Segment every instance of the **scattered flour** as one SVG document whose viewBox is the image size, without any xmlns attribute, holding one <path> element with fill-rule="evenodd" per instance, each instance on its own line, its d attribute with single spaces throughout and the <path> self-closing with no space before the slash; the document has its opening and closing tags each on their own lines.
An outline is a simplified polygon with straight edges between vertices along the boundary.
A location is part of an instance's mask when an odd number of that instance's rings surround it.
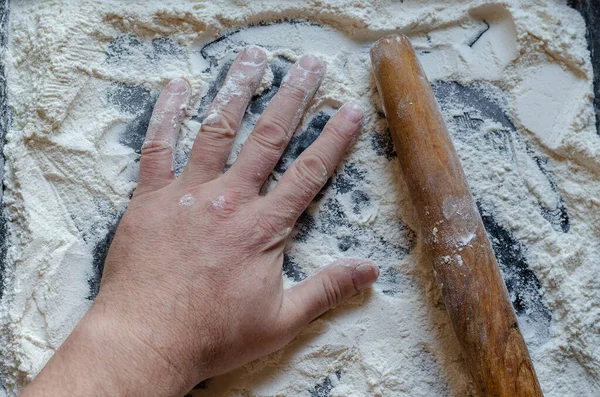
<svg viewBox="0 0 600 397">
<path fill-rule="evenodd" d="M 188 207 L 193 205 L 196 201 L 192 194 L 188 193 L 189 194 L 186 194 L 180 198 L 179 205 L 183 207 Z"/>
<path fill-rule="evenodd" d="M 368 52 L 371 42 L 394 31 L 409 34 L 441 101 L 443 111 L 495 247 L 510 246 L 497 252 L 546 397 L 600 396 L 600 249 L 600 139 L 595 130 L 591 100 L 592 72 L 582 17 L 558 0 L 446 1 L 334 0 L 138 2 L 54 0 L 12 2 L 9 50 L 6 59 L 12 126 L 6 138 L 5 202 L 10 234 L 0 315 L 0 374 L 7 395 L 13 396 L 34 377 L 92 303 L 91 287 L 98 250 L 135 188 L 139 142 L 129 131 L 150 111 L 154 97 L 171 78 L 184 77 L 193 85 L 195 109 L 199 109 L 218 74 L 217 66 L 246 44 L 263 45 L 270 53 L 270 67 L 259 92 L 267 94 L 278 78 L 277 65 L 309 52 L 323 57 L 328 72 L 301 130 L 310 131 L 312 121 L 348 100 L 357 101 L 366 112 L 364 131 L 335 177 L 293 232 L 284 269 L 288 286 L 341 256 L 369 256 L 381 266 L 381 279 L 373 288 L 313 323 L 288 347 L 209 382 L 195 392 L 200 396 L 467 396 L 475 394 L 433 278 L 431 265 L 422 260 L 410 203 L 378 109 Z M 192 110 L 181 131 L 176 169 L 180 169 L 199 125 Z M 232 162 L 257 115 L 250 111 L 232 154 Z M 225 33 L 231 33 L 225 40 L 203 47 Z M 285 23 L 281 20 L 307 20 L 312 23 Z M 192 198 L 183 197 L 180 205 L 190 205 Z M 272 184 L 280 177 L 281 169 L 273 173 Z M 457 206 L 448 205 L 449 217 Z"/>
</svg>

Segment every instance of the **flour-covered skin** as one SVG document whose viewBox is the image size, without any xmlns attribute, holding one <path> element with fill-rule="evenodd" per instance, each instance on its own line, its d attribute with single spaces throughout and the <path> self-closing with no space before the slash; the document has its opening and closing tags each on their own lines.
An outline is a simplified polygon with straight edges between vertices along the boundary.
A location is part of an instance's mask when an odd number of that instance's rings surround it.
<svg viewBox="0 0 600 397">
<path fill-rule="evenodd" d="M 599 392 L 598 313 L 598 253 L 600 173 L 599 146 L 590 99 L 592 74 L 583 21 L 575 11 L 556 1 L 506 1 L 499 5 L 484 0 L 455 2 L 323 1 L 282 1 L 140 2 L 62 2 L 13 2 L 11 39 L 7 62 L 13 124 L 7 138 L 6 199 L 12 246 L 7 262 L 7 276 L 2 308 L 2 377 L 12 394 L 35 375 L 89 307 L 90 287 L 88 281 L 94 275 L 94 255 L 127 203 L 134 185 L 140 141 L 124 139 L 143 120 L 149 119 L 155 97 L 171 78 L 182 77 L 192 86 L 192 101 L 180 132 L 174 171 L 180 172 L 213 94 L 211 84 L 244 45 L 255 44 L 268 49 L 268 68 L 256 91 L 262 94 L 247 113 L 226 166 L 232 165 L 258 114 L 289 67 L 303 52 L 319 55 L 326 63 L 326 74 L 308 113 L 265 189 L 275 185 L 298 152 L 318 135 L 318 128 L 341 103 L 356 99 L 365 112 L 364 131 L 335 175 L 293 231 L 284 263 L 285 285 L 291 285 L 341 256 L 368 256 L 381 267 L 381 277 L 370 294 L 364 294 L 318 320 L 286 348 L 209 382 L 197 395 L 238 396 L 251 392 L 259 396 L 323 394 L 334 396 L 391 395 L 395 396 L 470 395 L 470 380 L 433 281 L 430 264 L 420 262 L 411 207 L 378 109 L 367 49 L 374 40 L 393 31 L 409 34 L 441 101 L 441 105 L 474 194 L 503 261 L 518 264 L 515 268 L 504 266 L 513 295 L 545 396 L 596 396 Z M 453 93 L 462 90 L 448 82 L 484 83 L 472 89 L 479 103 L 489 102 L 488 111 L 458 100 Z M 325 27 L 277 22 L 304 18 Z M 264 22 L 274 24 L 235 31 Z M 204 46 L 226 33 L 224 40 Z"/>
</svg>

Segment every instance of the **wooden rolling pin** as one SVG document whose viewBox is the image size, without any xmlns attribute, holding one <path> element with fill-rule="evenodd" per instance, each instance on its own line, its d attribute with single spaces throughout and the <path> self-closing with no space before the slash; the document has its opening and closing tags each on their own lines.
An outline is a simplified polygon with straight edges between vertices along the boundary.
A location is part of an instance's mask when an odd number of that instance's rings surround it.
<svg viewBox="0 0 600 397">
<path fill-rule="evenodd" d="M 467 181 L 427 78 L 408 39 L 404 36 L 392 35 L 379 40 L 370 50 L 377 85 L 403 174 L 421 229 L 421 236 L 426 252 L 431 255 L 436 280 L 442 291 L 442 297 L 468 366 L 482 397 L 510 397 L 543 396 L 526 345 L 520 332 L 514 312 L 488 237 L 468 186 Z"/>
</svg>

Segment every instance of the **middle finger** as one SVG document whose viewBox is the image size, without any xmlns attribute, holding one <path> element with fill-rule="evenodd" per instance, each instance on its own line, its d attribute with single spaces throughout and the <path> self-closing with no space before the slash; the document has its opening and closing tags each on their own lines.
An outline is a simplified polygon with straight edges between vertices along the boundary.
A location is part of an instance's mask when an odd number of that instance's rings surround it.
<svg viewBox="0 0 600 397">
<path fill-rule="evenodd" d="M 251 46 L 242 51 L 231 66 L 224 83 L 207 112 L 198 135 L 191 150 L 190 157 L 183 176 L 200 184 L 216 179 L 222 173 L 234 139 L 246 109 L 265 71 L 267 56 L 264 50 L 255 46 Z"/>
<path fill-rule="evenodd" d="M 284 79 L 280 89 L 258 120 L 252 133 L 244 145 L 236 161 L 228 172 L 236 180 L 236 184 L 251 194 L 258 194 L 263 184 L 281 156 L 309 103 L 319 87 L 325 71 L 325 65 L 317 56 L 305 55 L 294 64 Z"/>
</svg>

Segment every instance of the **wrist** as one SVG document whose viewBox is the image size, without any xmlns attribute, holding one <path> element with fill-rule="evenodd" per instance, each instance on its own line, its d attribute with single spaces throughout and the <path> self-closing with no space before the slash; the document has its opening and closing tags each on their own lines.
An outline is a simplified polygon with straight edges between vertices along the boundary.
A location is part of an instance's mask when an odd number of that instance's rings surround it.
<svg viewBox="0 0 600 397">
<path fill-rule="evenodd" d="M 111 395 L 115 396 L 144 395 L 181 396 L 191 389 L 190 377 L 175 366 L 157 349 L 140 338 L 130 324 L 112 313 L 100 303 L 94 305 L 69 336 L 41 372 L 24 392 L 22 396 L 79 395 Z"/>
<path fill-rule="evenodd" d="M 169 349 L 144 337 L 143 325 L 132 318 L 118 312 L 114 307 L 105 304 L 99 299 L 93 306 L 82 322 L 82 341 L 95 345 L 95 353 L 104 364 L 103 368 L 119 395 L 149 395 L 180 396 L 188 392 L 190 375 L 170 357 L 171 353 Z"/>
</svg>

